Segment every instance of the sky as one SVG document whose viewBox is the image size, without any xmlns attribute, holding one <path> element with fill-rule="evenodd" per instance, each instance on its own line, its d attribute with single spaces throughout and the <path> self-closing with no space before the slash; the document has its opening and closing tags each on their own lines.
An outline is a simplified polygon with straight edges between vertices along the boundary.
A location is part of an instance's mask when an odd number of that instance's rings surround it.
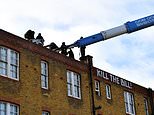
<svg viewBox="0 0 154 115">
<path fill-rule="evenodd" d="M 35 38 L 40 32 L 45 40 L 45 45 L 55 42 L 59 47 L 63 41 L 68 45 L 73 43 L 81 37 L 86 37 L 100 32 L 123 24 L 129 21 L 131 21 L 147 16 L 154 14 L 154 0 L 0 0 L 0 28 L 23 38 L 26 31 L 30 29 L 35 31 Z M 103 41 L 90 45 L 86 47 L 86 55 L 90 55 L 93 56 L 93 60 L 94 66 L 98 68 L 123 78 L 147 88 L 151 87 L 154 91 L 154 36 L 154 26 L 148 28 L 129 34 L 122 35 L 109 40 Z M 80 56 L 79 48 L 74 48 L 75 57 L 77 61 Z"/>
</svg>

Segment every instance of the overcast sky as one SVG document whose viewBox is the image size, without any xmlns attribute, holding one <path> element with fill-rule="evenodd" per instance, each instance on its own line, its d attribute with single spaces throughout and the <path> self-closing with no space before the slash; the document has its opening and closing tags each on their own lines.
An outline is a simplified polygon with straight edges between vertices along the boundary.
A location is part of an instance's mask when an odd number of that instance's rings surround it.
<svg viewBox="0 0 154 115">
<path fill-rule="evenodd" d="M 78 40 L 81 36 L 86 37 L 100 32 L 123 24 L 128 21 L 132 21 L 140 18 L 154 14 L 154 0 L 0 0 L 0 28 L 7 31 L 19 36 L 24 37 L 25 32 L 30 29 L 35 31 L 35 38 L 39 32 L 41 33 L 45 40 L 45 45 L 55 42 L 59 47 L 63 41 L 68 45 Z M 109 72 L 123 78 L 148 88 L 149 87 L 154 88 L 154 26 L 131 34 L 126 34 L 103 42 L 96 43 L 86 47 L 86 54 L 93 56 L 94 66 L 101 69 Z M 79 49 L 74 47 L 75 56 L 76 60 L 80 56 Z"/>
</svg>

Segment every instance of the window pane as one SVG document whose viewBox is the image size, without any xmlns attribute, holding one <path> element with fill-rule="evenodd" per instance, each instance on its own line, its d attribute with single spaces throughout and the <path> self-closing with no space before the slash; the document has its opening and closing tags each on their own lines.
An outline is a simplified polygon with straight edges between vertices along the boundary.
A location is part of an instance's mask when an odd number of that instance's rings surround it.
<svg viewBox="0 0 154 115">
<path fill-rule="evenodd" d="M 80 89 L 79 84 L 80 80 L 78 75 L 75 73 L 74 74 L 73 78 L 74 76 L 74 96 L 76 97 L 80 97 Z"/>
<path fill-rule="evenodd" d="M 0 74 L 3 75 L 7 75 L 7 63 L 3 62 L 0 62 Z"/>
<path fill-rule="evenodd" d="M 78 97 L 78 93 L 77 90 L 78 92 L 77 87 L 74 87 L 74 93 L 75 95 L 73 96 Z"/>
<path fill-rule="evenodd" d="M 41 64 L 41 74 L 45 75 L 49 74 L 47 72 L 48 66 L 47 68 L 47 63 L 42 61 Z"/>
<path fill-rule="evenodd" d="M 127 101 L 127 92 L 124 92 L 124 99 L 126 103 Z"/>
<path fill-rule="evenodd" d="M 77 82 L 77 75 L 75 73 L 73 79 L 74 77 L 74 84 L 76 87 L 78 83 Z"/>
<path fill-rule="evenodd" d="M 129 99 L 130 109 L 130 113 L 134 114 L 134 105 L 133 96 L 130 92 L 129 94 Z"/>
<path fill-rule="evenodd" d="M 75 86 L 79 86 L 80 84 L 80 79 L 78 75 L 74 74 L 74 84 Z"/>
<path fill-rule="evenodd" d="M 47 88 L 48 84 L 48 79 L 47 81 L 48 78 L 47 77 L 42 75 L 41 78 L 42 86 L 43 88 Z"/>
<path fill-rule="evenodd" d="M 124 92 L 124 97 L 125 103 L 126 113 L 129 113 L 128 100 L 127 92 Z"/>
<path fill-rule="evenodd" d="M 74 86 L 74 91 L 75 97 L 80 97 L 80 88 L 78 86 Z"/>
<path fill-rule="evenodd" d="M 5 48 L 0 47 L 0 60 L 6 62 L 7 60 L 7 49 Z"/>
<path fill-rule="evenodd" d="M 78 85 L 77 90 L 77 97 L 80 97 L 80 87 Z"/>
<path fill-rule="evenodd" d="M 72 88 L 73 90 L 72 85 L 72 81 L 71 72 L 69 71 L 67 71 L 67 84 L 68 96 L 72 96 L 73 94 Z"/>
<path fill-rule="evenodd" d="M 71 74 L 72 73 L 68 71 L 67 74 L 67 83 L 72 83 Z"/>
<path fill-rule="evenodd" d="M 144 100 L 144 106 L 146 115 L 149 115 L 148 108 L 148 101 L 145 97 Z"/>
<path fill-rule="evenodd" d="M 72 96 L 72 84 L 67 84 L 68 91 L 68 95 L 71 96 Z"/>
<path fill-rule="evenodd" d="M 77 75 L 77 85 L 80 86 L 80 77 L 81 76 Z"/>
<path fill-rule="evenodd" d="M 11 104 L 10 107 L 10 115 L 18 115 L 18 106 L 17 106 L 13 104 Z"/>
<path fill-rule="evenodd" d="M 6 115 L 6 103 L 0 102 L 0 115 Z"/>
<path fill-rule="evenodd" d="M 18 63 L 18 54 L 14 51 L 11 50 L 11 54 L 10 59 L 11 57 L 11 64 L 16 65 L 17 67 Z"/>
<path fill-rule="evenodd" d="M 18 53 L 14 52 L 16 51 L 10 50 L 10 57 L 9 57 L 11 61 L 10 62 L 10 69 L 9 67 L 10 71 L 10 77 L 13 78 L 17 79 L 18 75 L 17 76 L 18 70 L 18 59 L 19 61 L 18 57 Z"/>
<path fill-rule="evenodd" d="M 10 68 L 10 77 L 15 78 L 17 78 L 17 66 L 13 65 L 11 65 Z"/>
</svg>

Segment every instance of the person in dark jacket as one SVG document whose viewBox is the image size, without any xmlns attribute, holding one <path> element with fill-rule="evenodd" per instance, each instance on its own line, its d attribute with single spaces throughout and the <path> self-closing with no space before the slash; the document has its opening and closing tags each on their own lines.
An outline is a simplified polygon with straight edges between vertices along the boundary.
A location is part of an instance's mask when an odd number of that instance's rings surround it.
<svg viewBox="0 0 154 115">
<path fill-rule="evenodd" d="M 41 37 L 41 33 L 40 32 L 36 38 L 36 40 L 39 40 L 39 43 L 37 44 L 44 45 L 44 40 L 42 36 Z"/>
<path fill-rule="evenodd" d="M 69 57 L 74 59 L 74 54 L 72 50 L 71 49 L 68 51 Z"/>
<path fill-rule="evenodd" d="M 61 54 L 67 55 L 68 54 L 67 51 L 67 45 L 66 47 L 65 42 L 63 42 L 60 48 L 61 50 Z"/>
</svg>

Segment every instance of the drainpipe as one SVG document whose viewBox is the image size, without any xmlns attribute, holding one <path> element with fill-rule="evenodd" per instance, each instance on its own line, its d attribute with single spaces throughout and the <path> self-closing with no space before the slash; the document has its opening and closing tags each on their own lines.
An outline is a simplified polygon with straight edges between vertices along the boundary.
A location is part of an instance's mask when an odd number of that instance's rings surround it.
<svg viewBox="0 0 154 115">
<path fill-rule="evenodd" d="M 87 57 L 88 59 L 89 73 L 89 81 L 91 92 L 91 98 L 92 106 L 91 104 L 92 108 L 92 115 L 96 115 L 95 110 L 94 96 L 93 89 L 93 81 L 92 70 L 93 64 L 92 59 L 93 57 L 88 55 Z"/>
<path fill-rule="evenodd" d="M 153 92 L 151 88 L 148 88 L 148 92 L 150 100 L 150 104 L 151 110 L 152 111 L 151 115 L 154 115 L 154 105 L 153 96 Z"/>
<path fill-rule="evenodd" d="M 80 61 L 81 61 L 86 64 L 88 65 L 88 71 L 89 81 L 89 85 L 90 89 L 89 87 L 90 91 L 90 99 L 91 107 L 92 111 L 91 109 L 91 115 L 96 115 L 96 113 L 94 112 L 96 112 L 94 100 L 93 86 L 92 70 L 93 64 L 92 59 L 93 57 L 89 55 L 82 57 L 80 57 Z"/>
</svg>

